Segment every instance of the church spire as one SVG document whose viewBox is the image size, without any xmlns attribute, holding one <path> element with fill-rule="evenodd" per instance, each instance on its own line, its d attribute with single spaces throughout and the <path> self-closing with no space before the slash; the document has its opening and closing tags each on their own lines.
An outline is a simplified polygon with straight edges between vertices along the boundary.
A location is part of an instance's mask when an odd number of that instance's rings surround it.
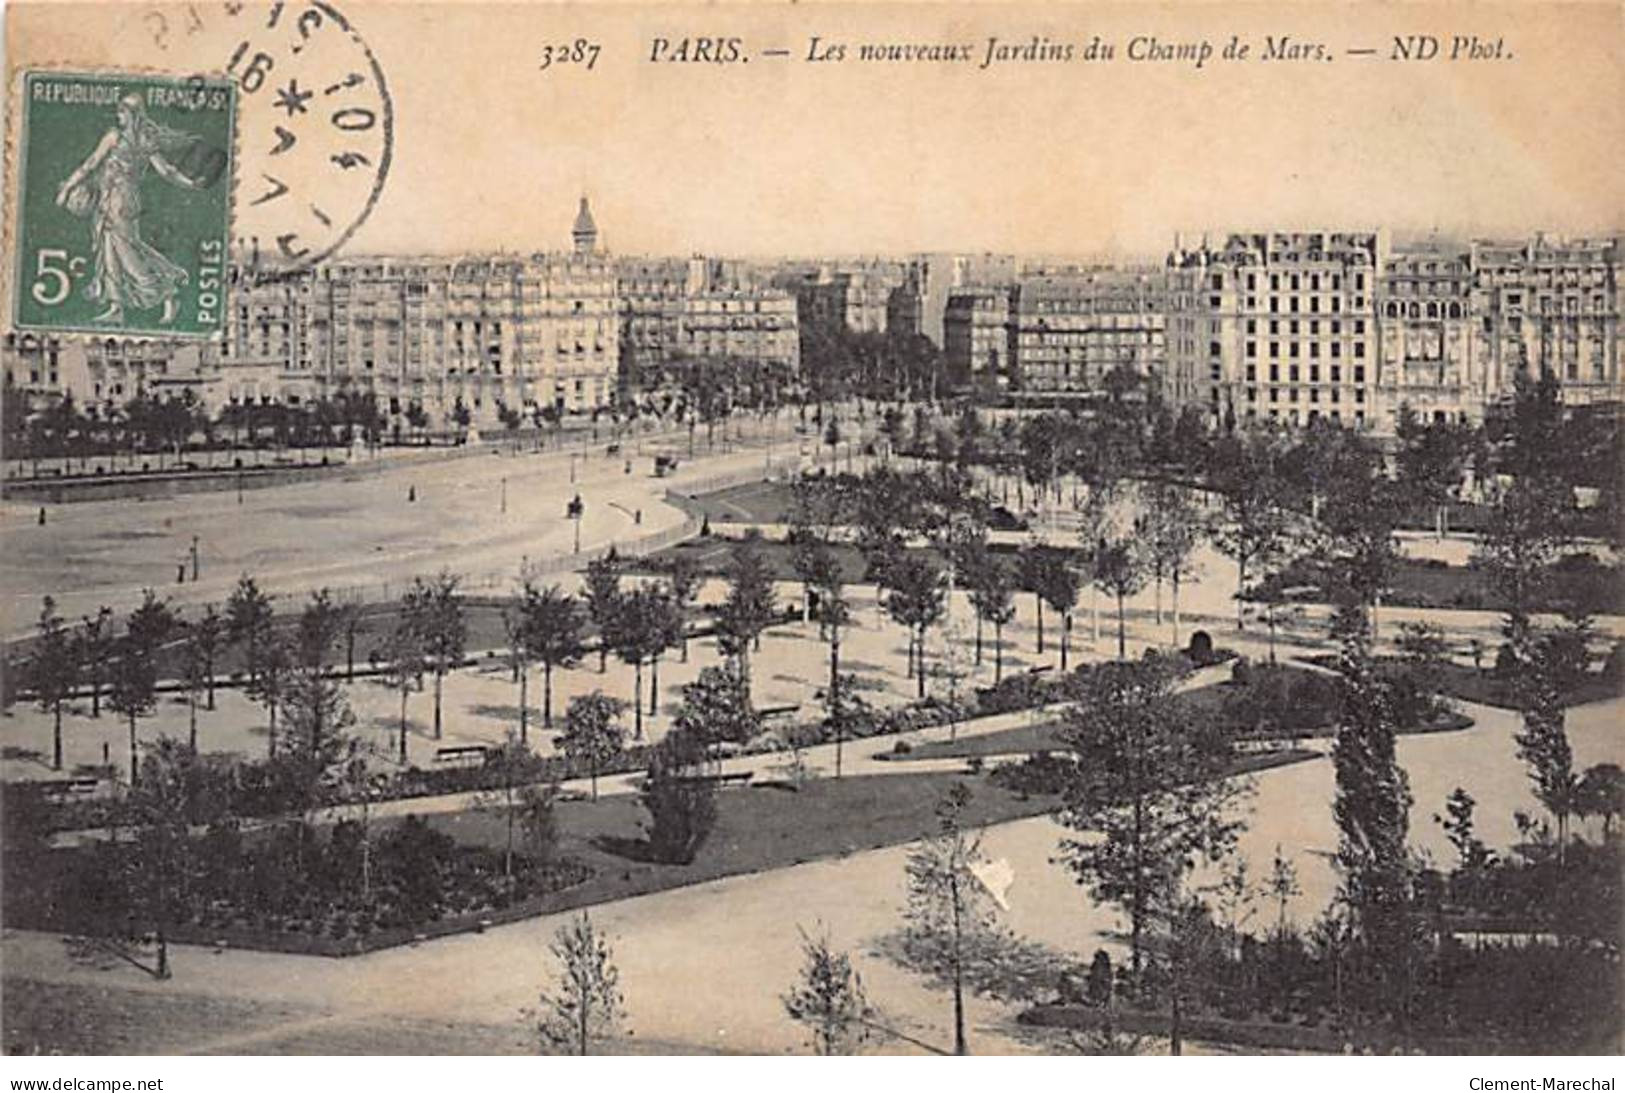
<svg viewBox="0 0 1625 1093">
<path fill-rule="evenodd" d="M 591 253 L 596 249 L 598 232 L 595 222 L 589 207 L 588 199 L 584 194 L 580 200 L 579 209 L 573 226 L 572 233 L 575 251 L 579 253 Z"/>
</svg>

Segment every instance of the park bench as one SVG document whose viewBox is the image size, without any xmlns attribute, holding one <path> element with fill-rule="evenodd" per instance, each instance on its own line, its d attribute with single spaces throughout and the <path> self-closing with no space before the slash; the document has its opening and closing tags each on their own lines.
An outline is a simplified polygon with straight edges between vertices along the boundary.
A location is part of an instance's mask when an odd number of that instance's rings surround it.
<svg viewBox="0 0 1625 1093">
<path fill-rule="evenodd" d="M 100 785 L 100 778 L 69 778 L 42 783 L 42 792 L 49 798 L 60 800 L 92 795 L 96 793 Z"/>
<path fill-rule="evenodd" d="M 758 712 L 758 716 L 764 721 L 773 718 L 790 716 L 798 712 L 800 707 L 798 703 L 786 705 L 762 708 Z"/>
<path fill-rule="evenodd" d="M 487 761 L 487 746 L 477 744 L 441 747 L 436 750 L 435 760 L 436 764 L 446 766 L 481 766 Z"/>
</svg>

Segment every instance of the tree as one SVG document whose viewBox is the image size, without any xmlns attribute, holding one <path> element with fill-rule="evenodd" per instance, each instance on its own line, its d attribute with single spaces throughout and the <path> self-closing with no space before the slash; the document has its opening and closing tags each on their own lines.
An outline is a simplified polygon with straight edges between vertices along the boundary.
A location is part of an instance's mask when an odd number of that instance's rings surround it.
<svg viewBox="0 0 1625 1093">
<path fill-rule="evenodd" d="M 1153 660 L 1108 662 L 1087 675 L 1078 701 L 1067 710 L 1060 738 L 1077 759 L 1063 797 L 1062 823 L 1085 836 L 1061 842 L 1061 860 L 1097 899 L 1122 907 L 1131 924 L 1131 968 L 1138 983 L 1150 927 L 1176 910 L 1184 877 L 1202 860 L 1216 863 L 1228 854 L 1242 825 L 1231 812 L 1250 787 L 1244 780 L 1230 777 L 1235 755 L 1234 730 L 1216 718 L 1199 718 L 1174 694 L 1172 670 Z"/>
<path fill-rule="evenodd" d="M 211 686 L 210 669 L 211 654 L 206 650 L 203 639 L 198 637 L 198 628 L 196 624 L 187 628 L 185 641 L 182 650 L 181 681 L 187 696 L 189 725 L 188 743 L 193 750 L 197 750 L 197 711 L 200 694 Z"/>
<path fill-rule="evenodd" d="M 718 614 L 718 643 L 723 653 L 735 660 L 748 697 L 750 690 L 750 650 L 773 619 L 773 599 L 772 584 L 762 551 L 760 533 L 752 529 L 744 539 L 734 545 L 730 555 L 729 591 Z"/>
<path fill-rule="evenodd" d="M 225 623 L 230 643 L 244 647 L 244 660 L 250 684 L 256 681 L 261 671 L 261 649 L 270 634 L 273 612 L 270 599 L 259 589 L 256 580 L 244 573 L 226 602 Z"/>
<path fill-rule="evenodd" d="M 480 807 L 501 815 L 505 826 L 504 875 L 511 883 L 514 875 L 515 849 L 521 838 L 529 844 L 534 854 L 544 857 L 550 854 L 556 837 L 556 823 L 553 812 L 556 787 L 534 785 L 538 764 L 528 745 L 510 731 L 501 747 L 488 754 L 485 769 L 496 776 L 497 788 L 479 798 Z"/>
<path fill-rule="evenodd" d="M 677 554 L 672 559 L 667 572 L 667 582 L 674 602 L 684 621 L 681 640 L 682 658 L 686 664 L 688 658 L 688 628 L 686 624 L 687 614 L 695 602 L 701 585 L 702 577 L 694 561 L 688 555 Z"/>
<path fill-rule="evenodd" d="M 558 930 L 550 950 L 558 966 L 556 988 L 541 993 L 538 1026 L 543 1050 L 587 1055 L 592 1041 L 615 1035 L 624 1019 L 624 999 L 619 989 L 619 976 L 608 941 L 596 931 L 587 912 L 583 912 Z"/>
<path fill-rule="evenodd" d="M 312 593 L 299 618 L 296 641 L 297 660 L 300 666 L 318 671 L 323 670 L 329 653 L 337 640 L 343 624 L 340 609 L 325 587 Z"/>
<path fill-rule="evenodd" d="M 1039 571 L 1042 582 L 1041 597 L 1062 619 L 1060 648 L 1061 654 L 1060 668 L 1063 673 L 1069 670 L 1070 635 L 1072 628 L 1072 614 L 1077 602 L 1080 581 L 1078 574 L 1067 562 L 1066 556 L 1059 549 L 1047 548 L 1047 562 Z"/>
<path fill-rule="evenodd" d="M 886 610 L 897 623 L 907 628 L 910 634 L 910 667 L 915 671 L 919 698 L 925 698 L 925 638 L 927 631 L 941 619 L 945 611 L 943 575 L 938 566 L 923 554 L 911 553 L 906 555 L 893 566 L 888 574 L 889 591 L 885 602 Z"/>
<path fill-rule="evenodd" d="M 206 705 L 209 710 L 215 710 L 214 679 L 216 658 L 226 634 L 226 624 L 213 604 L 207 604 L 201 616 L 190 626 L 189 635 L 194 655 L 199 662 L 206 694 Z"/>
<path fill-rule="evenodd" d="M 157 979 L 169 979 L 168 938 L 181 919 L 193 867 L 192 837 L 190 833 L 201 772 L 195 750 L 164 736 L 147 748 L 138 778 L 132 776 L 131 788 L 118 805 L 119 826 L 132 834 L 118 879 L 128 899 L 130 922 L 139 936 L 150 937 L 156 946 L 156 966 L 148 971 Z M 119 695 L 119 671 L 115 668 L 114 696 Z"/>
<path fill-rule="evenodd" d="M 1570 510 L 1565 498 L 1553 493 L 1552 484 L 1534 479 L 1518 479 L 1505 491 L 1494 507 L 1476 545 L 1472 562 L 1487 572 L 1492 586 L 1505 604 L 1504 633 L 1515 655 L 1525 663 L 1533 656 L 1535 639 L 1532 617 L 1558 555 L 1569 540 L 1568 529 Z"/>
<path fill-rule="evenodd" d="M 1281 499 L 1282 478 L 1274 443 L 1268 436 L 1257 435 L 1229 441 L 1212 478 L 1223 503 L 1224 518 L 1213 525 L 1210 533 L 1215 546 L 1237 563 L 1237 630 L 1245 630 L 1241 597 L 1248 584 L 1249 569 L 1271 566 L 1283 551 L 1289 520 Z"/>
<path fill-rule="evenodd" d="M 136 727 L 137 719 L 151 713 L 156 707 L 156 669 L 152 649 L 128 634 L 119 644 L 112 664 L 108 705 L 114 712 L 128 719 L 131 786 L 137 785 L 139 778 Z"/>
<path fill-rule="evenodd" d="M 599 771 L 619 755 L 624 745 L 625 728 L 617 721 L 626 703 L 597 691 L 571 699 L 566 711 L 563 731 L 556 739 L 556 745 L 573 763 L 586 764 L 590 774 L 593 798 L 597 800 L 597 780 Z"/>
<path fill-rule="evenodd" d="M 1575 813 L 1579 787 L 1565 725 L 1566 717 L 1562 699 L 1558 669 L 1554 661 L 1552 641 L 1548 638 L 1537 643 L 1532 658 L 1524 665 L 1519 682 L 1523 730 L 1514 736 L 1518 755 L 1527 765 L 1536 796 L 1556 821 L 1560 863 L 1567 852 L 1569 818 Z"/>
<path fill-rule="evenodd" d="M 1461 423 L 1424 421 L 1407 404 L 1401 406 L 1395 430 L 1399 446 L 1396 458 L 1398 481 L 1411 504 L 1432 510 L 1436 535 L 1441 540 L 1448 531 L 1448 507 L 1456 489 L 1461 483 L 1471 454 L 1473 442 L 1472 427 Z"/>
<path fill-rule="evenodd" d="M 520 608 L 522 628 L 532 656 L 542 664 L 544 675 L 544 728 L 552 729 L 551 703 L 553 670 L 575 667 L 585 654 L 583 621 L 578 602 L 555 585 L 539 591 L 527 580 L 523 587 Z M 522 720 L 522 740 L 524 740 L 524 724 Z"/>
<path fill-rule="evenodd" d="M 1036 538 L 1022 546 L 1017 576 L 1021 590 L 1029 592 L 1033 595 L 1037 621 L 1037 653 L 1041 656 L 1044 652 L 1043 607 L 1043 590 L 1045 586 L 1047 567 L 1052 564 L 1050 548 Z"/>
<path fill-rule="evenodd" d="M 1146 581 L 1147 571 L 1146 561 L 1134 538 L 1126 538 L 1102 542 L 1096 552 L 1092 572 L 1095 587 L 1115 597 L 1118 617 L 1118 645 L 1119 659 L 1126 659 L 1126 619 L 1125 600 L 1142 589 Z"/>
<path fill-rule="evenodd" d="M 807 1028 L 814 1053 L 820 1056 L 856 1054 L 870 1037 L 872 1009 L 868 1001 L 861 978 L 853 968 L 849 954 L 832 949 L 827 932 L 809 935 L 803 928 L 801 934 L 804 963 L 799 977 L 791 989 L 781 996 L 787 1015 Z"/>
<path fill-rule="evenodd" d="M 1185 490 L 1173 486 L 1159 484 L 1152 487 L 1147 497 L 1147 553 L 1155 590 L 1155 615 L 1158 625 L 1162 623 L 1162 589 L 1165 580 L 1170 584 L 1172 598 L 1172 626 L 1171 643 L 1176 649 L 1180 642 L 1180 590 L 1183 579 L 1190 574 L 1191 559 L 1204 534 L 1203 520 Z"/>
<path fill-rule="evenodd" d="M 348 767 L 362 758 L 351 730 L 356 720 L 340 685 L 311 664 L 296 664 L 289 672 L 283 695 L 284 718 L 281 741 L 275 761 L 293 802 L 310 819 L 310 813 L 354 776 Z"/>
<path fill-rule="evenodd" d="M 530 664 L 534 656 L 521 613 L 511 608 L 504 607 L 501 613 L 508 649 L 506 660 L 519 687 L 518 713 L 519 717 L 519 739 L 523 742 L 528 741 L 528 678 Z"/>
<path fill-rule="evenodd" d="M 696 680 L 683 686 L 680 705 L 674 720 L 674 731 L 681 731 L 708 747 L 724 741 L 741 745 L 761 732 L 761 719 L 751 707 L 742 679 L 731 664 L 704 667 Z"/>
<path fill-rule="evenodd" d="M 64 704 L 71 695 L 78 670 L 73 644 L 57 612 L 54 598 L 45 596 L 37 625 L 38 634 L 33 652 L 29 661 L 28 682 L 40 710 L 53 715 L 53 750 L 52 769 L 60 771 L 63 766 L 62 711 Z"/>
<path fill-rule="evenodd" d="M 968 1055 L 964 1007 L 966 990 L 1002 994 L 1009 967 L 1029 955 L 997 922 L 994 894 L 982 879 L 991 864 L 981 849 L 981 836 L 966 834 L 965 811 L 973 796 L 964 783 L 955 783 L 940 799 L 936 808 L 937 830 L 914 847 L 906 861 L 907 899 L 902 940 L 907 963 L 925 970 L 950 989 L 953 1003 L 954 1055 Z"/>
<path fill-rule="evenodd" d="M 642 699 L 643 666 L 673 643 L 672 609 L 663 593 L 656 588 L 639 588 L 621 596 L 614 623 L 606 638 L 624 662 L 634 667 L 634 686 L 631 704 L 634 715 L 634 739 L 642 739 L 643 708 Z"/>
<path fill-rule="evenodd" d="M 289 684 L 289 678 L 297 663 L 297 652 L 286 637 L 273 635 L 261 640 L 257 647 L 258 671 L 250 677 L 244 692 L 266 707 L 268 715 L 268 756 L 275 758 L 278 746 L 278 715 Z"/>
<path fill-rule="evenodd" d="M 1002 680 L 1002 629 L 1015 617 L 1014 592 L 1014 579 L 1008 567 L 990 556 L 986 563 L 977 570 L 970 596 L 979 621 L 985 621 L 994 627 L 995 687 Z"/>
<path fill-rule="evenodd" d="M 1362 445 L 1353 447 L 1343 463 L 1343 470 L 1321 513 L 1325 534 L 1320 552 L 1341 585 L 1349 590 L 1368 609 L 1373 639 L 1377 633 L 1377 613 L 1384 593 L 1400 560 L 1395 533 L 1403 514 L 1404 498 L 1399 488 L 1383 473 L 1379 455 Z M 1281 552 L 1286 551 L 1291 535 L 1283 535 L 1280 541 Z"/>
<path fill-rule="evenodd" d="M 398 759 L 404 766 L 407 762 L 407 703 L 410 692 L 419 685 L 427 667 L 421 640 L 412 619 L 403 614 L 397 621 L 381 651 L 387 663 L 387 680 L 398 693 L 400 701 Z"/>
<path fill-rule="evenodd" d="M 435 680 L 434 705 L 434 739 L 442 739 L 442 695 L 444 678 L 453 669 L 460 665 L 465 654 L 467 632 L 466 621 L 458 590 L 461 577 L 443 569 L 432 581 L 418 577 L 403 599 L 402 612 L 417 633 L 424 659 Z"/>
<path fill-rule="evenodd" d="M 620 608 L 621 593 L 620 584 L 622 568 L 619 557 L 612 546 L 607 553 L 588 564 L 585 576 L 585 597 L 589 616 L 598 634 L 600 658 L 599 673 L 604 674 L 607 666 L 607 658 L 612 642 L 609 635 L 616 629 L 616 616 Z"/>
<path fill-rule="evenodd" d="M 666 735 L 650 754 L 647 775 L 639 789 L 640 801 L 648 814 L 646 829 L 650 850 L 657 860 L 674 864 L 691 863 L 716 823 L 716 783 L 702 773 L 707 757 L 706 739 L 683 730 L 674 730 Z"/>
<path fill-rule="evenodd" d="M 1575 810 L 1579 815 L 1600 817 L 1603 821 L 1603 833 L 1605 843 L 1613 838 L 1613 824 L 1625 809 L 1625 774 L 1617 764 L 1605 762 L 1590 766 L 1579 780 Z"/>
<path fill-rule="evenodd" d="M 102 688 L 106 667 L 111 658 L 114 647 L 113 614 L 109 608 L 101 606 L 95 616 L 83 616 L 81 626 L 76 638 L 76 653 L 78 661 L 90 675 L 91 716 L 99 719 Z"/>
<path fill-rule="evenodd" d="M 1390 1013 L 1403 1013 L 1409 993 L 1411 956 L 1409 909 L 1412 868 L 1406 843 L 1411 796 L 1407 776 L 1395 757 L 1396 717 L 1390 683 L 1375 670 L 1369 650 L 1369 629 L 1359 604 L 1345 601 L 1334 620 L 1334 630 L 1340 641 L 1340 719 L 1333 751 L 1336 790 L 1333 811 L 1340 833 L 1336 862 L 1341 876 L 1339 901 L 1350 910 L 1355 942 L 1364 947 L 1368 960 L 1363 963 L 1379 1004 Z"/>
</svg>

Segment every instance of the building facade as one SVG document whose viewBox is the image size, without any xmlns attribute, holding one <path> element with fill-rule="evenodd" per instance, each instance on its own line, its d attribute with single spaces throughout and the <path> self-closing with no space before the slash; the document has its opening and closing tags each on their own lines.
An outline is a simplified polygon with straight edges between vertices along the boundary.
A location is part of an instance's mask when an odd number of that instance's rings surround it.
<svg viewBox="0 0 1625 1093">
<path fill-rule="evenodd" d="M 1166 361 L 1164 279 L 1160 271 L 1097 269 L 1067 274 L 1023 278 L 1015 287 L 1011 312 L 1011 385 L 1014 390 L 1047 393 L 1080 393 L 1098 390 L 1104 377 L 1120 367 L 1160 384 Z"/>
<path fill-rule="evenodd" d="M 1381 232 L 1296 232 L 1230 235 L 1221 246 L 1184 247 L 1178 239 L 1167 263 L 1167 315 L 1168 375 L 1164 393 L 1177 402 L 1200 405 L 1214 420 L 1264 419 L 1301 426 L 1321 417 L 1363 429 L 1376 423 L 1377 401 L 1373 396 L 1378 373 L 1375 283 L 1388 247 Z"/>
<path fill-rule="evenodd" d="M 971 386 L 1001 390 L 1009 389 L 1013 381 L 1011 326 L 1013 289 L 994 286 L 957 289 L 950 292 L 945 309 L 943 359 L 948 383 L 954 386 Z"/>
</svg>

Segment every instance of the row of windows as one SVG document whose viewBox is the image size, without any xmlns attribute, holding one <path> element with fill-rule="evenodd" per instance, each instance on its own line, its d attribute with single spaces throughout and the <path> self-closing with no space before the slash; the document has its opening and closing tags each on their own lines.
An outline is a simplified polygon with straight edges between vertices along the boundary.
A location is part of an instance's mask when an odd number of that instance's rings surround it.
<svg viewBox="0 0 1625 1093">
<path fill-rule="evenodd" d="M 1333 384 L 1343 383 L 1342 366 L 1331 365 L 1328 372 L 1328 381 Z M 1362 364 L 1352 367 L 1352 383 L 1364 384 L 1366 376 L 1366 370 Z M 1321 379 L 1321 369 L 1317 364 L 1308 367 L 1308 383 L 1319 383 Z M 1280 366 L 1272 364 L 1268 368 L 1268 379 L 1272 384 L 1280 380 Z M 1300 379 L 1300 367 L 1292 364 L 1288 369 L 1288 382 L 1297 383 Z M 1247 382 L 1257 382 L 1257 365 L 1247 365 L 1245 374 Z"/>
<path fill-rule="evenodd" d="M 1321 342 L 1307 342 L 1307 356 L 1311 359 L 1318 359 L 1320 355 Z M 1257 357 L 1257 342 L 1249 340 L 1245 346 L 1245 356 L 1251 360 Z M 1364 359 L 1366 343 L 1362 341 L 1353 343 L 1353 356 L 1357 359 Z M 1299 358 L 1301 342 L 1293 341 L 1288 343 L 1288 357 Z M 1268 357 L 1277 357 L 1281 355 L 1280 342 L 1272 341 L 1268 343 Z M 1331 342 L 1329 355 L 1332 359 L 1341 358 L 1342 342 Z M 1218 342 L 1211 343 L 1210 353 L 1214 356 L 1222 355 Z"/>
</svg>

